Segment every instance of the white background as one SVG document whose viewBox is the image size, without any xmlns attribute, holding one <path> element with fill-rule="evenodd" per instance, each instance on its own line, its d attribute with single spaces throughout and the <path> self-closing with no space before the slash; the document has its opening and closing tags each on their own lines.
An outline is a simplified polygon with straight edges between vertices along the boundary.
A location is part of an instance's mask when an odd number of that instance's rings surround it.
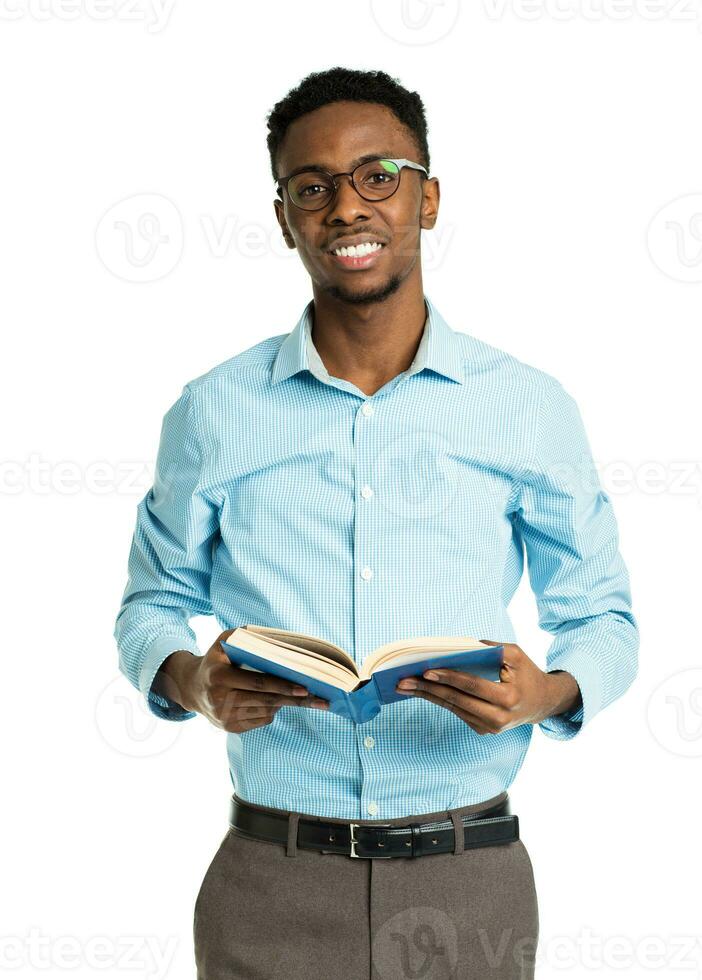
<svg viewBox="0 0 702 980">
<path fill-rule="evenodd" d="M 311 293 L 305 270 L 277 233 L 266 141 L 265 113 L 307 73 L 336 65 L 384 69 L 421 95 L 427 108 L 432 169 L 443 191 L 438 226 L 423 238 L 425 289 L 454 329 L 473 334 L 556 376 L 579 404 L 603 484 L 613 499 L 642 637 L 639 677 L 629 692 L 572 742 L 555 742 L 538 732 L 510 793 L 535 870 L 541 921 L 538 978 L 556 980 L 702 977 L 699 822 L 702 703 L 699 628 L 702 487 L 698 385 L 702 247 L 702 129 L 699 124 L 702 15 L 690 1 L 580 0 L 416 4 L 198 3 L 151 6 L 152 0 L 0 0 L 0 130 L 3 140 L 0 233 L 4 343 L 2 396 L 3 659 L 2 966 L 10 976 L 192 977 L 192 906 L 204 872 L 225 830 L 230 789 L 224 735 L 199 717 L 182 726 L 154 720 L 118 669 L 112 631 L 122 592 L 137 503 L 150 486 L 162 417 L 188 380 L 266 337 L 291 330 Z M 540 664 L 548 646 L 525 578 L 510 610 L 523 648 Z M 135 220 L 152 212 L 165 240 L 150 254 L 150 227 Z M 215 621 L 193 620 L 205 650 L 220 631 Z"/>
</svg>

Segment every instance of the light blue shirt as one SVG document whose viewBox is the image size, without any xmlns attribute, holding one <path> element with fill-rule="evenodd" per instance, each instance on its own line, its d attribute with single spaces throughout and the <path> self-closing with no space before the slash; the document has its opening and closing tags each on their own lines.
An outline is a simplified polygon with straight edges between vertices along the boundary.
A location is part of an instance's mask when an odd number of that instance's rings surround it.
<svg viewBox="0 0 702 980">
<path fill-rule="evenodd" d="M 576 403 L 555 378 L 470 335 L 452 330 L 425 294 L 428 317 L 413 364 L 369 397 L 352 383 L 329 375 L 311 340 L 312 300 L 291 332 L 263 340 L 188 383 L 164 417 L 153 486 L 138 504 L 126 586 L 115 627 L 121 669 L 158 717 L 180 722 L 196 715 L 150 691 L 156 672 L 168 654 L 181 649 L 201 654 L 188 618 L 213 614 L 221 631 L 245 624 L 266 625 L 322 637 L 345 649 L 359 666 L 378 645 L 413 636 L 462 635 L 518 643 L 507 609 L 526 564 L 542 628 L 552 634 L 545 669 L 570 671 L 581 689 L 582 708 L 539 723 L 546 736 L 572 739 L 596 714 L 625 692 L 637 674 L 639 634 L 610 498 L 601 488 Z M 361 726 L 330 712 L 285 705 L 266 726 L 226 736 L 232 785 L 239 796 L 257 804 L 346 819 L 379 819 L 443 810 L 487 800 L 509 787 L 523 762 L 534 728 L 529 724 L 481 736 L 453 712 L 417 696 L 384 707 L 377 717 Z"/>
</svg>

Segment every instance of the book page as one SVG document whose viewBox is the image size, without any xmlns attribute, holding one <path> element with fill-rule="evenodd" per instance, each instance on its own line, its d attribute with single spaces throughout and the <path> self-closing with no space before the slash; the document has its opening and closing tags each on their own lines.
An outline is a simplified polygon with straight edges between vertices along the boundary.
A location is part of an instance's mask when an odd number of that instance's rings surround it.
<svg viewBox="0 0 702 980">
<path fill-rule="evenodd" d="M 489 648 L 489 644 L 485 644 L 472 637 L 420 636 L 390 643 L 379 647 L 369 655 L 359 672 L 361 679 L 368 679 L 374 671 L 423 660 L 430 654 L 453 653 L 478 649 Z"/>
<path fill-rule="evenodd" d="M 225 641 L 233 646 L 237 646 L 275 664 L 280 664 L 303 674 L 329 683 L 345 691 L 352 691 L 358 683 L 358 675 L 349 671 L 346 667 L 322 656 L 269 637 L 262 636 L 250 631 L 242 626 L 233 631 Z"/>
<path fill-rule="evenodd" d="M 343 649 L 329 642 L 316 637 L 275 628 L 249 624 L 241 628 L 253 633 L 259 634 L 272 642 L 283 644 L 294 650 L 304 652 L 323 657 L 350 670 L 354 675 L 358 677 L 356 663 Z"/>
</svg>

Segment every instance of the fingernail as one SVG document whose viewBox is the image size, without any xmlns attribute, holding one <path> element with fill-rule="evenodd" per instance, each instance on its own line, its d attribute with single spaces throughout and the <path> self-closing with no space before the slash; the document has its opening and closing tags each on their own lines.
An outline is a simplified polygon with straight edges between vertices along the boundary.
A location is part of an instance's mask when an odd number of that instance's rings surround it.
<svg viewBox="0 0 702 980">
<path fill-rule="evenodd" d="M 417 687 L 417 683 L 416 679 L 411 678 L 407 678 L 399 681 L 399 687 L 405 689 L 413 689 Z"/>
<path fill-rule="evenodd" d="M 427 671 L 423 676 L 427 679 L 432 680 L 438 680 L 440 676 L 436 673 L 431 671 Z"/>
<path fill-rule="evenodd" d="M 329 707 L 328 703 L 322 699 L 316 698 L 312 700 L 312 705 L 318 708 L 327 709 Z"/>
<path fill-rule="evenodd" d="M 302 695 L 306 696 L 308 694 L 308 690 L 304 687 L 299 685 L 294 685 L 292 693 L 295 695 Z"/>
</svg>

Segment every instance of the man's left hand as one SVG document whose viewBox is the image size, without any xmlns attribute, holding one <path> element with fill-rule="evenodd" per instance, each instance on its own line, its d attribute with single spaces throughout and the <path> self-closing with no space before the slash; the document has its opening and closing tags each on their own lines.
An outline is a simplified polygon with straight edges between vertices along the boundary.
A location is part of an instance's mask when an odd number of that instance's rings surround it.
<svg viewBox="0 0 702 980">
<path fill-rule="evenodd" d="M 581 703 L 580 689 L 574 677 L 565 671 L 546 672 L 540 669 L 517 644 L 504 643 L 504 654 L 499 683 L 462 671 L 434 667 L 418 678 L 406 678 L 398 683 L 396 690 L 400 693 L 413 694 L 449 709 L 479 734 L 496 734 L 526 723 L 535 724 L 547 718 L 573 709 Z M 499 645 L 497 641 L 480 640 L 488 645 Z"/>
</svg>

